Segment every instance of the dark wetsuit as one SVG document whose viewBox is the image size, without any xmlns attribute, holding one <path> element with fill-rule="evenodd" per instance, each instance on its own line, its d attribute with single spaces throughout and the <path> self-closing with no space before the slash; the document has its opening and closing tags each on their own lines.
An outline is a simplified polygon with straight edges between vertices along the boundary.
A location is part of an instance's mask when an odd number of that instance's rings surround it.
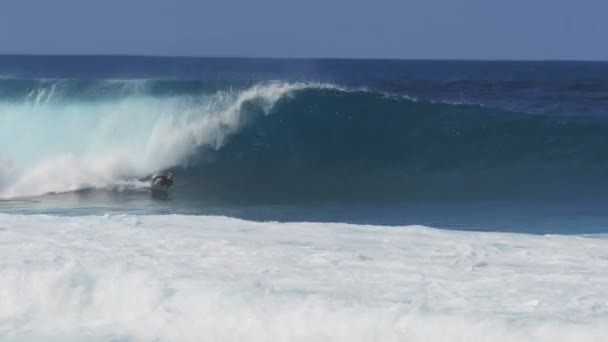
<svg viewBox="0 0 608 342">
<path fill-rule="evenodd" d="M 153 178 L 152 182 L 155 184 L 161 185 L 167 187 L 167 188 L 172 186 L 173 184 L 173 180 L 164 175 L 162 176 L 157 176 Z"/>
</svg>

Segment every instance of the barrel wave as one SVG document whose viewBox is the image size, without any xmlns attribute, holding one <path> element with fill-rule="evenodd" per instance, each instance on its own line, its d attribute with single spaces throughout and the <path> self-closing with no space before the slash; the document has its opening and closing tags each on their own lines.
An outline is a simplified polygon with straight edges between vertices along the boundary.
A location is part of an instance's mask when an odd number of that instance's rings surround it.
<svg viewBox="0 0 608 342">
<path fill-rule="evenodd" d="M 559 116 L 519 113 L 488 106 L 423 100 L 367 88 L 357 88 L 324 83 L 273 81 L 244 84 L 228 84 L 184 80 L 88 80 L 24 79 L 0 79 L 0 194 L 2 198 L 16 198 L 89 189 L 104 191 L 137 191 L 147 185 L 139 179 L 161 170 L 172 169 L 179 178 L 174 192 L 182 197 L 234 203 L 268 203 L 346 201 L 362 202 L 521 198 L 582 195 L 592 197 L 606 194 L 602 179 L 608 172 L 606 119 L 601 117 Z"/>
</svg>

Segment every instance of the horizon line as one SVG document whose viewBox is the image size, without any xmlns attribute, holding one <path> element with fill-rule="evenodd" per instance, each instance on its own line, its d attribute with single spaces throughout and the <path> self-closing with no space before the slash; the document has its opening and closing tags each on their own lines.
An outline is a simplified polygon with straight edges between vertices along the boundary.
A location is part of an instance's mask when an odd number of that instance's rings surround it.
<svg viewBox="0 0 608 342">
<path fill-rule="evenodd" d="M 90 57 L 116 57 L 139 58 L 161 58 L 169 59 L 173 58 L 190 59 L 239 59 L 262 60 L 344 60 L 361 61 L 366 60 L 389 61 L 413 61 L 462 62 L 601 62 L 608 62 L 608 59 L 561 59 L 557 58 L 537 59 L 528 59 L 490 58 L 486 59 L 478 58 L 419 58 L 397 57 L 361 57 L 357 56 L 351 57 L 307 57 L 293 56 L 287 57 L 265 56 L 247 56 L 225 55 L 167 55 L 110 53 L 92 54 L 85 53 L 79 54 L 63 54 L 15 53 L 0 53 L 0 57 L 81 57 L 85 58 Z"/>
</svg>

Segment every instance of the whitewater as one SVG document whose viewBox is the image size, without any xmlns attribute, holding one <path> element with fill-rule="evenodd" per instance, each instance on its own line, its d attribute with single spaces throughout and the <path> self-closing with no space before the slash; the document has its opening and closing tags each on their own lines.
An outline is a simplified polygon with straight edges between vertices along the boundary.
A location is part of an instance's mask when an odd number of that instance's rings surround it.
<svg viewBox="0 0 608 342">
<path fill-rule="evenodd" d="M 601 236 L 560 236 L 446 231 L 420 226 L 388 227 L 341 224 L 253 222 L 217 216 L 154 216 L 114 215 L 71 217 L 0 215 L 0 335 L 3 341 L 421 341 L 602 341 L 608 332 L 608 240 Z"/>
</svg>

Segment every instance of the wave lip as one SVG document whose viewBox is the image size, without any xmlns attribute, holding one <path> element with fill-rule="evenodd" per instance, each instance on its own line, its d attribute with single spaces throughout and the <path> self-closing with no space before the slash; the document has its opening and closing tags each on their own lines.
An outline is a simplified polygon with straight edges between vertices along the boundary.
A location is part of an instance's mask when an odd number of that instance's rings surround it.
<svg viewBox="0 0 608 342">
<path fill-rule="evenodd" d="M 167 341 L 234 340 L 409 341 L 602 341 L 605 337 L 608 290 L 606 239 L 601 237 L 560 236 L 442 231 L 421 226 L 389 227 L 307 223 L 256 223 L 221 217 L 187 216 L 100 216 L 78 217 L 0 215 L 0 277 L 0 335 L 5 339 L 30 337 L 81 340 L 88 338 Z"/>
</svg>

